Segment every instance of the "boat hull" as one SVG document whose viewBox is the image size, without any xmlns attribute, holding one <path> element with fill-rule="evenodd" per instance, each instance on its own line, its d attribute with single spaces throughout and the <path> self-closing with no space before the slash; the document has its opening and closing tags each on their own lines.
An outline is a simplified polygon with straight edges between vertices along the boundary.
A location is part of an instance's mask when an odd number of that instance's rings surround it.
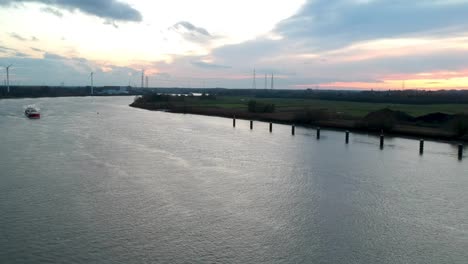
<svg viewBox="0 0 468 264">
<path fill-rule="evenodd" d="M 31 119 L 40 119 L 40 114 L 38 113 L 33 113 L 31 114 L 27 114 L 26 116 Z"/>
</svg>

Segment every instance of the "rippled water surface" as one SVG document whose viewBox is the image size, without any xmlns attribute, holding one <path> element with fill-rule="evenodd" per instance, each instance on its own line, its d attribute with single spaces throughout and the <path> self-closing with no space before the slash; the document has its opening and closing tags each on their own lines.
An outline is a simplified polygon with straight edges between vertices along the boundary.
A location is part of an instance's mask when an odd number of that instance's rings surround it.
<svg viewBox="0 0 468 264">
<path fill-rule="evenodd" d="M 344 132 L 323 130 L 321 140 L 316 139 L 314 130 L 297 128 L 295 137 L 290 135 L 290 126 L 275 125 L 273 133 L 268 133 L 268 123 L 255 122 L 252 132 L 247 121 L 238 120 L 236 129 L 230 119 L 147 111 L 128 107 L 131 97 L 60 98 L 0 100 L 0 263 L 468 263 L 468 158 L 458 161 L 456 145 L 426 141 L 424 156 L 418 154 L 419 141 L 387 137 L 384 150 L 379 150 L 378 137 L 362 134 L 352 134 L 349 145 L 344 144 Z M 43 116 L 41 120 L 29 120 L 23 117 L 23 106 L 37 104 Z"/>
</svg>

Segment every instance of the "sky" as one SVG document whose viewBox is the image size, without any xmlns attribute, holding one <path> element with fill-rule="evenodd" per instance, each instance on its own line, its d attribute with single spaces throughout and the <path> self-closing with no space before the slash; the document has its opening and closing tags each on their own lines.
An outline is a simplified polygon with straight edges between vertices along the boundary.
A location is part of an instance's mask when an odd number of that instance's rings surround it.
<svg viewBox="0 0 468 264">
<path fill-rule="evenodd" d="M 274 89 L 281 89 L 468 89 L 468 0 L 287 0 L 282 1 L 260 0 L 181 0 L 161 1 L 139 0 L 0 0 L 0 79 L 3 85 L 6 75 L 5 66 L 13 65 L 10 69 L 10 85 L 50 85 L 81 86 L 90 85 L 90 73 L 94 71 L 94 86 L 141 86 L 142 70 L 151 87 L 199 87 L 252 88 L 254 84 L 253 72 L 256 72 L 255 88 L 271 88 L 271 75 L 274 75 Z"/>
</svg>

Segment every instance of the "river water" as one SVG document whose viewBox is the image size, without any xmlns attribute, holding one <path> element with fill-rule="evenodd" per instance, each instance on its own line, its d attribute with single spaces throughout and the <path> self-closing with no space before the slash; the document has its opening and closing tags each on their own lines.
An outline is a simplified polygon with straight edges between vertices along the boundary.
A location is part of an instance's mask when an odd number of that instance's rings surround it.
<svg viewBox="0 0 468 264">
<path fill-rule="evenodd" d="M 224 118 L 154 112 L 128 107 L 131 97 L 85 97 L 0 100 L 0 263 L 468 263 L 468 158 L 458 161 L 456 145 L 426 141 L 424 156 L 419 155 L 419 141 L 410 139 L 386 138 L 384 150 L 379 150 L 379 139 L 373 135 L 351 134 L 350 145 L 344 144 L 344 132 L 323 130 L 321 140 L 316 139 L 314 130 L 296 127 L 296 136 L 291 136 L 289 126 L 275 125 L 273 133 L 268 133 L 268 123 L 255 122 L 252 132 L 247 121 L 238 120 L 236 129 L 232 127 L 232 121 Z M 42 119 L 28 120 L 22 114 L 24 106 L 34 103 L 41 108 Z"/>
</svg>

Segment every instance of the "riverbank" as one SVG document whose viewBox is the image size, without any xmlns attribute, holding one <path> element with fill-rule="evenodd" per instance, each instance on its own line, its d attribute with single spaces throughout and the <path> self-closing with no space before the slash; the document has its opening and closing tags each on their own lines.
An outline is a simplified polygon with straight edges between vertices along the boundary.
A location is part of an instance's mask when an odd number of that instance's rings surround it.
<svg viewBox="0 0 468 264">
<path fill-rule="evenodd" d="M 358 109 L 340 110 L 324 108 L 323 104 L 330 104 L 330 102 L 323 102 L 319 107 L 312 105 L 307 106 L 295 104 L 285 104 L 281 105 L 271 112 L 250 112 L 246 103 L 251 99 L 227 98 L 218 99 L 214 98 L 209 99 L 175 97 L 167 99 L 169 101 L 148 100 L 148 98 L 139 98 L 129 106 L 148 110 L 163 111 L 174 113 L 180 113 L 213 116 L 278 123 L 296 125 L 308 127 L 318 127 L 358 131 L 379 134 L 382 130 L 387 134 L 398 136 L 414 137 L 455 142 L 468 142 L 468 136 L 466 132 L 464 115 L 437 113 L 427 113 L 421 116 L 415 117 L 409 115 L 404 112 L 386 108 L 374 111 L 363 111 L 362 105 L 357 104 Z M 275 102 L 275 100 L 266 100 L 264 102 Z M 434 105 L 427 108 L 434 109 Z M 345 105 L 348 108 L 353 105 Z"/>
</svg>

